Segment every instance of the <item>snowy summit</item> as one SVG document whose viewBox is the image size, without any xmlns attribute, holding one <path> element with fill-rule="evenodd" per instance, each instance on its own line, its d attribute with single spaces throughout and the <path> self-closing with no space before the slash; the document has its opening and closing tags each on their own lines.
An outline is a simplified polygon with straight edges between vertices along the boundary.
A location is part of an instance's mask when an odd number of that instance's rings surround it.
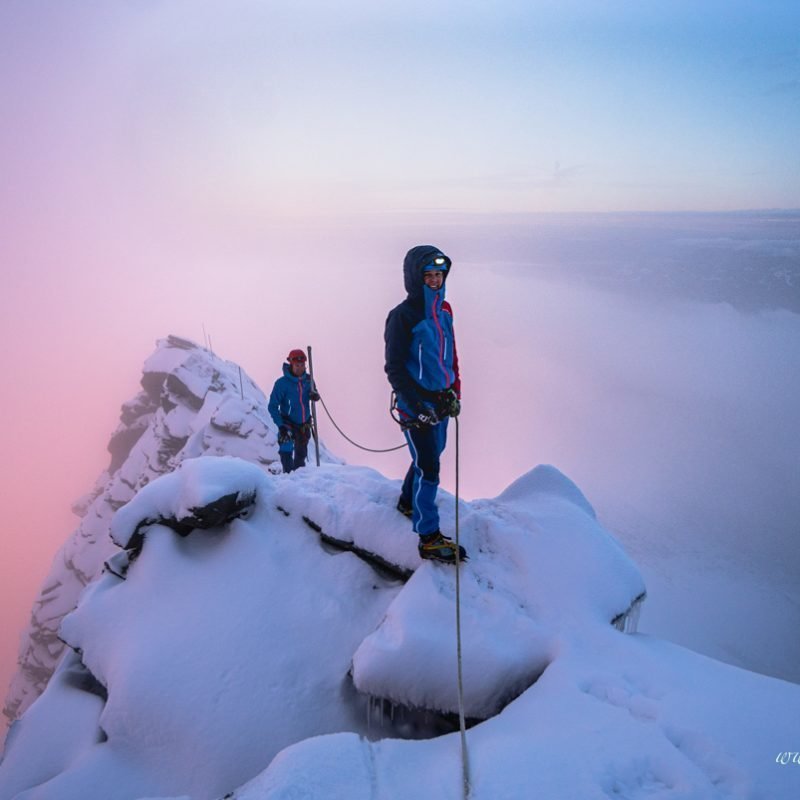
<svg viewBox="0 0 800 800">
<path fill-rule="evenodd" d="M 275 432 L 260 391 L 236 367 L 191 343 L 170 336 L 146 363 L 142 394 L 123 407 L 123 425 L 111 440 L 112 464 L 82 506 L 83 522 L 64 547 L 41 593 L 6 709 L 14 717 L 0 769 L 0 800 L 222 800 L 409 800 L 463 798 L 455 628 L 456 567 L 420 560 L 408 520 L 395 509 L 400 482 L 325 455 L 323 465 L 280 475 Z M 663 800 L 790 799 L 800 796 L 799 748 L 800 686 L 731 667 L 635 631 L 635 617 L 646 591 L 636 566 L 602 526 L 579 488 L 554 467 L 539 465 L 494 498 L 459 504 L 460 535 L 471 556 L 458 574 L 469 797 L 488 800 L 646 798 Z M 454 527 L 455 498 L 440 491 L 442 526 Z"/>
</svg>

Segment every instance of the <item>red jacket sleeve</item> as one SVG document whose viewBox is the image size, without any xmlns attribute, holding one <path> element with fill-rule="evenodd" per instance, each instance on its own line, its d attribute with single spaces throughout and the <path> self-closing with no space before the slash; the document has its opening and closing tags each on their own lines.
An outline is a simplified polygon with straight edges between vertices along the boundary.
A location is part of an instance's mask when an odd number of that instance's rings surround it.
<svg viewBox="0 0 800 800">
<path fill-rule="evenodd" d="M 461 398 L 461 383 L 454 326 L 453 324 L 453 369 L 455 377 L 452 387 L 459 399 Z M 442 304 L 442 310 L 450 314 L 451 320 L 453 317 L 452 306 L 445 300 Z"/>
</svg>

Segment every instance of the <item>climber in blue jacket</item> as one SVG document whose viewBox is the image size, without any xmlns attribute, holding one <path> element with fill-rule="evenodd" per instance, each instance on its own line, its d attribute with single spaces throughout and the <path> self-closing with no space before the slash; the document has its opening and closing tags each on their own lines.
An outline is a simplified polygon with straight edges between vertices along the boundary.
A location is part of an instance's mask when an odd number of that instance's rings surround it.
<svg viewBox="0 0 800 800">
<path fill-rule="evenodd" d="M 413 529 L 420 536 L 419 551 L 420 557 L 453 563 L 456 559 L 456 544 L 441 534 L 436 498 L 439 481 L 440 457 L 446 445 L 448 418 L 457 416 L 460 411 L 460 380 L 451 306 L 445 300 L 445 283 L 452 267 L 451 259 L 431 244 L 411 248 L 404 260 L 404 280 L 407 298 L 388 313 L 385 329 L 385 371 L 395 394 L 399 419 L 411 453 L 412 463 L 406 474 L 397 506 L 399 511 L 412 519 Z M 466 559 L 465 550 L 460 547 L 459 558 Z"/>
<path fill-rule="evenodd" d="M 312 433 L 311 401 L 318 401 L 320 397 L 305 370 L 306 356 L 302 349 L 292 349 L 289 354 L 283 367 L 283 376 L 276 381 L 270 396 L 268 407 L 270 415 L 278 429 L 279 454 L 284 473 L 288 473 L 305 465 L 308 443 Z"/>
</svg>

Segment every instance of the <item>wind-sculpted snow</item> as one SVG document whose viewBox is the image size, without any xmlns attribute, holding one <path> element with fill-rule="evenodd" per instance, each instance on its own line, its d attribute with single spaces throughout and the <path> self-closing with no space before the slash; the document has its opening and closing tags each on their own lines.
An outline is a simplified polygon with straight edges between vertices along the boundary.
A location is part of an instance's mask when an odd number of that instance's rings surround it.
<svg viewBox="0 0 800 800">
<path fill-rule="evenodd" d="M 171 336 L 159 342 L 156 351 L 145 363 L 142 379 L 143 391 L 122 407 L 120 425 L 110 439 L 111 464 L 90 493 L 75 504 L 74 511 L 82 517 L 80 525 L 55 556 L 53 566 L 33 607 L 29 629 L 22 635 L 18 672 L 13 680 L 6 699 L 4 713 L 12 721 L 42 692 L 64 648 L 56 633 L 61 620 L 76 604 L 81 591 L 98 573 L 115 548 L 109 538 L 110 521 L 114 512 L 130 500 L 139 489 L 172 470 L 185 459 L 203 455 L 233 455 L 267 466 L 277 462 L 276 430 L 268 417 L 264 395 L 237 366 L 186 340 Z"/>
<path fill-rule="evenodd" d="M 121 548 L 139 547 L 132 542 L 137 535 L 143 537 L 142 528 L 157 522 L 170 521 L 187 529 L 212 527 L 198 518 L 203 510 L 214 506 L 221 498 L 234 498 L 234 505 L 241 509 L 242 513 L 233 515 L 239 518 L 255 500 L 260 486 L 263 490 L 263 470 L 242 460 L 229 457 L 207 458 L 186 459 L 176 470 L 142 489 L 134 499 L 116 513 L 111 524 L 111 539 Z"/>
<path fill-rule="evenodd" d="M 461 581 L 465 714 L 482 720 L 498 712 L 508 701 L 530 685 L 554 657 L 567 629 L 579 636 L 590 626 L 608 626 L 610 621 L 630 608 L 646 589 L 635 566 L 596 521 L 591 507 L 572 483 L 552 467 L 538 467 L 515 484 L 513 497 L 520 500 L 507 504 L 504 493 L 496 499 L 467 504 L 461 516 L 462 539 L 473 559 L 462 568 Z M 362 691 L 406 705 L 455 712 L 459 709 L 453 676 L 456 670 L 453 614 L 455 583 L 453 570 L 430 564 L 419 570 L 392 605 L 380 627 L 361 646 L 353 658 L 354 684 Z"/>
<path fill-rule="evenodd" d="M 595 800 L 796 800 L 800 779 L 796 765 L 776 762 L 787 741 L 796 741 L 800 693 L 799 686 L 731 667 L 670 644 L 639 635 L 628 636 L 597 626 L 580 639 L 565 637 L 557 655 L 539 680 L 500 714 L 466 731 L 472 797 L 476 800 L 529 800 L 533 798 Z M 452 734 L 424 742 L 389 740 L 371 742 L 348 732 L 301 742 L 281 753 L 264 773 L 234 794 L 235 800 L 329 800 L 343 798 L 350 800 L 462 800 L 459 736 Z"/>
<path fill-rule="evenodd" d="M 56 775 L 42 774 L 30 759 L 31 745 L 22 754 L 13 740 L 32 742 L 39 718 L 62 730 L 70 721 L 55 716 L 64 699 L 63 681 L 55 680 L 15 727 L 6 764 L 0 767 L 0 798 L 16 796 L 6 789 L 27 769 L 31 786 L 50 779 L 35 791 L 39 798 L 138 797 L 146 793 L 187 793 L 194 797 L 215 797 L 256 774 L 286 745 L 322 733 L 345 730 L 367 733 L 366 700 L 355 693 L 347 676 L 353 651 L 377 624 L 401 584 L 383 579 L 353 554 L 328 554 L 302 520 L 286 516 L 274 506 L 275 483 L 283 481 L 240 459 L 203 457 L 146 486 L 114 521 L 115 533 L 137 527 L 138 521 L 161 516 L 175 517 L 216 494 L 255 493 L 256 499 L 247 517 L 218 528 L 196 530 L 184 538 L 157 522 L 147 525 L 141 550 L 122 580 L 108 573 L 85 589 L 77 609 L 64 618 L 60 633 L 107 692 L 107 700 L 97 720 L 95 732 L 76 759 Z M 127 765 L 124 785 L 121 789 L 116 772 L 121 764 Z M 51 751 L 50 758 L 58 764 L 68 760 Z"/>
<path fill-rule="evenodd" d="M 257 399 L 244 398 L 233 370 L 209 369 L 212 355 L 172 339 L 148 362 L 143 393 L 123 408 L 123 428 L 111 441 L 113 476 L 81 503 L 86 523 L 66 549 L 77 568 L 59 572 L 42 599 L 69 648 L 45 690 L 11 728 L 0 770 L 0 800 L 332 800 L 445 800 L 461 798 L 460 740 L 450 717 L 456 711 L 455 566 L 420 561 L 410 522 L 395 509 L 400 484 L 371 469 L 332 464 L 284 475 L 271 473 L 276 443 Z M 644 597 L 640 572 L 601 525 L 580 489 L 554 467 L 540 466 L 523 475 L 496 498 L 459 503 L 460 536 L 471 557 L 461 568 L 464 697 L 472 800 L 651 798 L 662 800 L 789 800 L 799 796 L 800 772 L 780 757 L 796 747 L 800 687 L 730 667 L 649 637 L 623 634 L 617 628 Z M 443 530 L 455 530 L 455 498 L 442 491 L 439 498 Z M 75 583 L 88 583 L 74 611 Z M 96 579 L 100 554 L 111 566 Z"/>
<path fill-rule="evenodd" d="M 66 662 L 49 688 L 15 726 L 6 764 L 0 767 L 0 799 L 14 798 L 19 787 L 39 785 L 33 798 L 59 800 L 90 796 L 135 798 L 146 793 L 175 793 L 211 799 L 259 774 L 284 747 L 321 734 L 346 731 L 367 737 L 369 695 L 433 712 L 454 710 L 454 572 L 451 566 L 420 562 L 409 521 L 394 509 L 399 485 L 366 468 L 332 465 L 278 477 L 238 458 L 200 457 L 142 488 L 111 522 L 115 541 L 128 546 L 137 532 L 136 555 L 121 578 L 108 572 L 84 591 L 77 609 L 64 618 L 59 634 L 81 657 Z M 523 480 L 543 513 L 503 506 L 502 500 L 462 503 L 463 534 L 473 559 L 464 568 L 464 625 L 468 713 L 485 718 L 531 684 L 556 654 L 558 642 L 559 607 L 574 628 L 604 626 L 644 590 L 635 568 L 598 526 L 587 503 L 576 502 L 576 488 L 553 468 L 537 468 Z M 162 522 L 180 520 L 222 497 L 250 497 L 246 516 L 217 527 L 180 535 Z M 74 690 L 63 671 L 81 669 L 92 692 L 82 746 L 56 732 L 70 723 L 55 716 Z M 318 531 L 330 542 L 356 542 L 368 558 L 417 570 L 405 584 L 351 553 L 329 552 Z M 50 769 L 41 772 L 28 758 L 41 725 L 51 726 Z M 563 579 L 545 585 L 545 571 L 563 559 Z M 452 498 L 442 495 L 444 523 L 453 515 Z M 115 776 L 122 763 L 126 771 L 124 791 Z M 592 592 L 580 592 L 573 581 L 588 581 Z M 433 735 L 409 724 L 406 735 Z M 513 515 L 527 513 L 524 529 Z M 106 700 L 98 714 L 98 696 Z"/>
<path fill-rule="evenodd" d="M 550 661 L 562 626 L 605 625 L 628 609 L 646 590 L 636 567 L 596 521 L 594 511 L 577 487 L 555 468 L 541 466 L 521 478 L 496 499 L 460 504 L 461 539 L 473 559 L 462 567 L 462 621 L 465 631 L 465 708 L 467 716 L 482 719 L 496 713 L 506 702 L 532 683 Z M 453 568 L 425 562 L 390 607 L 384 620 L 353 656 L 353 677 L 358 690 L 403 706 L 457 713 L 453 629 L 454 572 Z M 282 508 L 302 515 L 333 540 L 349 542 L 406 568 L 420 564 L 409 523 L 394 510 L 398 489 L 372 470 L 361 469 L 358 480 L 352 479 L 353 470 L 330 467 L 305 472 L 279 488 L 276 496 Z M 440 500 L 443 527 L 452 532 L 454 524 L 454 499 L 443 491 Z"/>
</svg>

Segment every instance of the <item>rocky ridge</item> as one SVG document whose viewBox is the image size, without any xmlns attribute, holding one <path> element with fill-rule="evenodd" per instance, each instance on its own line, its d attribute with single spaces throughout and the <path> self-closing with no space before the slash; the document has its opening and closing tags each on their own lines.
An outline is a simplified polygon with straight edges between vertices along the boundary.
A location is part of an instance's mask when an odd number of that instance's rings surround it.
<svg viewBox="0 0 800 800">
<path fill-rule="evenodd" d="M 176 469 L 185 459 L 205 455 L 233 455 L 262 466 L 266 470 L 280 471 L 275 428 L 267 413 L 265 395 L 239 366 L 190 341 L 172 335 L 158 342 L 155 352 L 145 361 L 141 382 L 142 390 L 122 406 L 119 425 L 109 440 L 110 465 L 98 478 L 92 491 L 72 505 L 81 522 L 55 556 L 51 569 L 33 606 L 29 625 L 22 637 L 18 661 L 19 669 L 10 685 L 2 713 L 11 721 L 18 719 L 44 689 L 65 647 L 57 634 L 62 618 L 74 608 L 84 587 L 101 573 L 104 562 L 117 551 L 109 536 L 111 517 L 149 482 Z"/>
</svg>

